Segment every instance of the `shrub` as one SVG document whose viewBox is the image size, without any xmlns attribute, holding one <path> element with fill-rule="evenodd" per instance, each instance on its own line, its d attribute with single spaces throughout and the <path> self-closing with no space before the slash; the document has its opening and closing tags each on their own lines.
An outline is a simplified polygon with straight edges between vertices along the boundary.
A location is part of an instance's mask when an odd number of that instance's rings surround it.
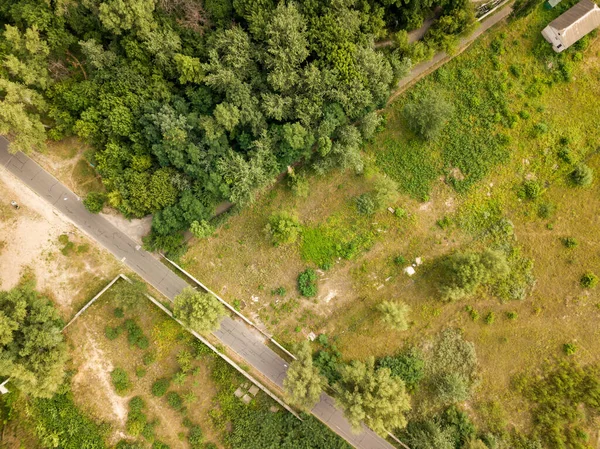
<svg viewBox="0 0 600 449">
<path fill-rule="evenodd" d="M 127 372 L 120 368 L 115 368 L 111 373 L 111 380 L 117 394 L 121 395 L 127 392 L 131 388 L 131 384 L 129 380 Z"/>
<path fill-rule="evenodd" d="M 307 268 L 306 270 L 299 274 L 297 282 L 299 291 L 302 296 L 307 297 L 313 297 L 317 295 L 317 275 L 315 271 L 311 268 Z"/>
<path fill-rule="evenodd" d="M 566 148 L 562 148 L 557 152 L 557 156 L 563 161 L 570 164 L 574 161 L 572 154 L 570 150 Z"/>
<path fill-rule="evenodd" d="M 170 449 L 170 446 L 158 440 L 155 440 L 152 444 L 152 445 L 151 449 Z"/>
<path fill-rule="evenodd" d="M 405 264 L 406 263 L 406 259 L 401 255 L 397 256 L 393 260 L 395 264 L 400 266 Z"/>
<path fill-rule="evenodd" d="M 190 231 L 197 239 L 201 239 L 210 237 L 214 233 L 215 229 L 208 221 L 204 220 L 194 221 L 190 224 Z"/>
<path fill-rule="evenodd" d="M 377 207 L 376 203 L 372 195 L 368 193 L 365 193 L 355 198 L 356 207 L 359 213 L 365 215 L 373 215 Z"/>
<path fill-rule="evenodd" d="M 310 187 L 309 182 L 306 176 L 301 173 L 297 175 L 291 167 L 288 170 L 288 185 L 295 196 L 302 198 L 307 198 L 310 191 Z"/>
<path fill-rule="evenodd" d="M 136 346 L 141 349 L 147 349 L 149 346 L 149 342 L 148 338 L 144 335 L 142 330 L 133 319 L 127 319 L 124 323 L 125 328 L 127 329 L 128 335 L 128 341 L 131 346 Z"/>
<path fill-rule="evenodd" d="M 179 372 L 175 373 L 172 379 L 173 384 L 178 385 L 180 386 L 184 384 L 187 377 L 186 373 L 182 371 L 177 371 Z"/>
<path fill-rule="evenodd" d="M 115 308 L 113 314 L 114 312 L 114 316 L 118 318 L 123 318 L 124 316 L 124 312 L 122 308 L 118 307 L 119 308 Z"/>
<path fill-rule="evenodd" d="M 142 397 L 138 396 L 134 396 L 129 402 L 129 407 L 130 411 L 135 412 L 141 412 L 145 406 L 145 403 Z"/>
<path fill-rule="evenodd" d="M 148 366 L 155 362 L 156 357 L 156 354 L 152 351 L 147 351 L 143 356 L 142 361 L 144 365 Z"/>
<path fill-rule="evenodd" d="M 515 311 L 510 311 L 506 313 L 507 318 L 510 320 L 516 320 L 518 317 L 518 313 Z"/>
<path fill-rule="evenodd" d="M 417 349 L 413 348 L 394 356 L 386 356 L 379 360 L 377 364 L 378 368 L 389 368 L 391 372 L 392 376 L 396 376 L 401 378 L 405 382 L 406 386 L 410 391 L 414 391 L 417 387 L 419 383 L 423 378 L 424 374 L 425 364 L 421 353 Z"/>
<path fill-rule="evenodd" d="M 390 205 L 397 198 L 398 194 L 398 186 L 396 182 L 390 178 L 385 176 L 378 176 L 374 183 L 375 196 L 375 200 L 376 206 L 380 209 Z"/>
<path fill-rule="evenodd" d="M 93 213 L 97 213 L 101 212 L 105 204 L 107 198 L 106 194 L 99 192 L 89 192 L 83 201 L 84 206 L 89 212 Z"/>
<path fill-rule="evenodd" d="M 119 337 L 123 329 L 121 326 L 113 327 L 109 326 L 105 326 L 105 334 L 106 338 L 110 340 L 114 340 Z"/>
<path fill-rule="evenodd" d="M 575 238 L 571 237 L 563 237 L 565 238 L 561 238 L 561 241 L 564 246 L 569 249 L 574 248 L 578 246 L 578 242 Z"/>
<path fill-rule="evenodd" d="M 447 102 L 439 92 L 429 92 L 417 102 L 407 104 L 404 108 L 404 114 L 408 127 L 420 137 L 427 140 L 431 140 L 437 137 L 446 123 L 453 113 L 454 109 L 451 104 Z"/>
<path fill-rule="evenodd" d="M 442 404 L 453 404 L 467 400 L 470 394 L 470 380 L 460 373 L 449 372 L 436 377 L 434 383 L 434 392 L 436 396 L 436 401 Z"/>
<path fill-rule="evenodd" d="M 181 397 L 178 393 L 172 391 L 167 393 L 166 400 L 167 398 L 167 403 L 174 409 L 178 411 L 180 411 L 183 407 L 183 401 Z"/>
<path fill-rule="evenodd" d="M 377 310 L 383 315 L 382 320 L 392 328 L 401 331 L 407 330 L 409 326 L 408 317 L 410 310 L 409 306 L 402 302 L 383 301 L 383 302 L 377 305 Z"/>
<path fill-rule="evenodd" d="M 591 272 L 587 272 L 581 277 L 580 282 L 581 286 L 585 288 L 590 289 L 595 288 L 598 283 L 598 278 L 595 274 Z"/>
<path fill-rule="evenodd" d="M 555 206 L 553 204 L 545 202 L 539 205 L 537 213 L 539 218 L 541 218 L 545 219 L 550 218 L 553 214 L 555 210 Z"/>
<path fill-rule="evenodd" d="M 493 324 L 495 320 L 495 316 L 494 312 L 490 311 L 485 317 L 484 320 L 485 323 L 489 325 Z"/>
<path fill-rule="evenodd" d="M 541 186 L 537 181 L 533 180 L 526 180 L 522 185 L 517 194 L 519 198 L 523 199 L 532 200 L 536 199 L 541 195 L 543 190 Z"/>
<path fill-rule="evenodd" d="M 165 378 L 160 378 L 153 383 L 151 390 L 152 395 L 156 397 L 160 397 L 164 396 L 167 391 L 169 387 L 170 382 L 169 379 Z"/>
<path fill-rule="evenodd" d="M 141 366 L 137 366 L 136 369 L 136 375 L 138 378 L 142 378 L 143 377 L 146 375 L 147 371 L 144 367 Z"/>
<path fill-rule="evenodd" d="M 565 354 L 569 356 L 575 354 L 577 349 L 576 345 L 573 343 L 566 343 L 564 344 L 563 345 L 563 351 Z"/>
<path fill-rule="evenodd" d="M 539 122 L 534 126 L 533 131 L 533 136 L 538 137 L 548 132 L 549 128 L 547 124 L 544 122 Z"/>
<path fill-rule="evenodd" d="M 278 246 L 284 244 L 290 244 L 296 242 L 301 232 L 301 226 L 296 216 L 286 212 L 279 212 L 271 215 L 265 228 L 265 230 L 270 237 L 274 246 Z"/>
<path fill-rule="evenodd" d="M 440 283 L 439 290 L 444 300 L 454 300 L 462 298 L 471 294 L 480 286 L 498 279 L 504 278 L 510 271 L 505 254 L 498 252 L 489 250 L 482 253 L 456 253 L 446 258 L 441 265 L 441 274 L 442 278 Z"/>
<path fill-rule="evenodd" d="M 586 187 L 592 184 L 593 180 L 593 170 L 586 165 L 582 163 L 577 166 L 569 175 L 571 182 L 576 186 L 582 187 Z"/>
<path fill-rule="evenodd" d="M 190 429 L 188 435 L 188 441 L 190 445 L 191 449 L 203 449 L 204 436 L 201 427 L 194 424 Z"/>
<path fill-rule="evenodd" d="M 272 295 L 285 296 L 287 292 L 285 288 L 283 287 L 278 287 L 277 289 L 273 289 L 271 292 Z"/>
</svg>

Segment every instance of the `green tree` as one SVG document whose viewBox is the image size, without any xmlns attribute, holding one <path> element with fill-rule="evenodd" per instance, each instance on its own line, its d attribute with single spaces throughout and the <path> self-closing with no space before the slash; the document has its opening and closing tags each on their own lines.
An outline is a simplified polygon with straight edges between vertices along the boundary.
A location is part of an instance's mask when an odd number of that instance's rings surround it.
<svg viewBox="0 0 600 449">
<path fill-rule="evenodd" d="M 28 283 L 0 293 L 0 376 L 7 377 L 22 391 L 37 397 L 51 397 L 62 383 L 64 378 L 64 366 L 68 356 L 63 336 L 61 332 L 63 324 L 55 308 L 49 300 L 35 291 L 32 285 Z"/>
<path fill-rule="evenodd" d="M 446 101 L 440 93 L 435 93 L 431 92 L 426 94 L 416 102 L 408 103 L 404 108 L 404 115 L 408 125 L 411 130 L 424 139 L 431 140 L 438 136 L 442 129 L 453 113 L 453 108 L 451 104 Z"/>
<path fill-rule="evenodd" d="M 178 319 L 182 321 L 184 325 L 200 333 L 208 333 L 218 328 L 221 320 L 226 314 L 224 306 L 211 294 L 198 292 L 190 287 L 186 287 L 174 300 L 174 316 Z"/>
<path fill-rule="evenodd" d="M 298 347 L 296 354 L 296 359 L 290 365 L 287 371 L 284 381 L 284 386 L 289 402 L 305 410 L 310 410 L 319 400 L 321 393 L 326 382 L 320 373 L 319 368 L 313 365 L 313 360 L 310 345 L 307 341 L 303 341 Z"/>
<path fill-rule="evenodd" d="M 408 315 L 410 311 L 410 307 L 402 302 L 383 301 L 382 303 L 378 304 L 377 309 L 382 315 L 382 318 L 384 322 L 394 329 L 401 331 L 405 331 L 409 328 Z"/>
<path fill-rule="evenodd" d="M 209 237 L 215 232 L 215 228 L 206 220 L 196 220 L 191 223 L 190 227 L 190 231 L 196 238 L 201 239 Z"/>
<path fill-rule="evenodd" d="M 200 61 L 199 59 L 181 54 L 175 54 L 173 58 L 179 75 L 179 83 L 184 84 L 189 83 L 200 84 L 203 79 L 203 72 Z"/>
<path fill-rule="evenodd" d="M 444 300 L 456 300 L 472 294 L 479 286 L 507 276 L 510 270 L 506 258 L 505 254 L 495 251 L 488 250 L 481 253 L 457 253 L 450 256 L 444 260 L 441 266 L 441 272 L 442 278 L 439 289 Z"/>
<path fill-rule="evenodd" d="M 0 38 L 0 62 L 0 134 L 9 137 L 9 151 L 13 152 L 20 151 L 27 153 L 33 148 L 45 149 L 46 132 L 38 113 L 47 111 L 47 104 L 42 95 L 34 89 L 45 90 L 50 84 L 51 80 L 47 69 L 49 50 L 47 43 L 40 38 L 40 34 L 36 28 L 29 28 L 23 33 L 17 28 L 7 24 L 3 34 Z"/>
<path fill-rule="evenodd" d="M 149 33 L 156 25 L 153 18 L 153 14 L 155 7 L 155 0 L 108 0 L 99 4 L 98 11 L 98 17 L 105 28 L 116 35 L 119 35 L 126 31 L 134 29 L 142 33 Z"/>
<path fill-rule="evenodd" d="M 268 224 L 266 225 L 265 230 L 270 237 L 274 246 L 289 244 L 296 242 L 301 232 L 301 226 L 296 216 L 287 212 L 277 212 L 272 214 L 269 218 Z"/>
<path fill-rule="evenodd" d="M 387 368 L 375 369 L 374 357 L 369 357 L 366 362 L 354 361 L 341 367 L 340 372 L 341 379 L 338 384 L 340 392 L 337 400 L 340 406 L 344 408 L 345 414 L 355 430 L 359 430 L 362 422 L 381 435 L 385 435 L 387 429 L 403 428 L 407 425 L 405 415 L 410 409 L 410 399 L 406 392 L 404 382 L 400 379 L 391 375 L 391 371 Z"/>
<path fill-rule="evenodd" d="M 106 194 L 101 192 L 89 192 L 83 201 L 83 203 L 87 210 L 93 213 L 97 213 L 101 212 L 104 206 L 106 199 Z"/>
<path fill-rule="evenodd" d="M 282 2 L 277 6 L 265 30 L 267 47 L 267 54 L 265 62 L 269 72 L 267 79 L 275 91 L 287 92 L 299 83 L 301 74 L 299 68 L 309 55 L 308 42 L 306 35 L 306 25 L 302 16 L 294 3 L 287 4 Z"/>
</svg>

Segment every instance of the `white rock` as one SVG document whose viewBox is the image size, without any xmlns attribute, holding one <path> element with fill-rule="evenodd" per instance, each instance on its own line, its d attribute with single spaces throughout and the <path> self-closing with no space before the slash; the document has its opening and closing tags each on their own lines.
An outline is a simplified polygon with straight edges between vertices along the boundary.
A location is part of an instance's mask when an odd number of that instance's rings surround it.
<svg viewBox="0 0 600 449">
<path fill-rule="evenodd" d="M 411 266 L 407 267 L 403 270 L 404 272 L 405 273 L 410 276 L 414 275 L 416 273 L 415 269 Z"/>
</svg>

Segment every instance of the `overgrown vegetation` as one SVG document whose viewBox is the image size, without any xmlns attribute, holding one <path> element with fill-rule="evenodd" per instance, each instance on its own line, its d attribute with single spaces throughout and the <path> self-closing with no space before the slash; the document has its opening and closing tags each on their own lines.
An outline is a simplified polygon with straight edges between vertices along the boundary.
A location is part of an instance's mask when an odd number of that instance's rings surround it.
<svg viewBox="0 0 600 449">
<path fill-rule="evenodd" d="M 594 365 L 581 366 L 576 362 L 559 362 L 545 366 L 542 374 L 522 376 L 514 383 L 519 392 L 533 404 L 532 414 L 534 418 L 534 434 L 551 449 L 566 448 L 588 448 L 589 434 L 584 430 L 591 418 L 600 414 L 600 369 Z"/>
</svg>

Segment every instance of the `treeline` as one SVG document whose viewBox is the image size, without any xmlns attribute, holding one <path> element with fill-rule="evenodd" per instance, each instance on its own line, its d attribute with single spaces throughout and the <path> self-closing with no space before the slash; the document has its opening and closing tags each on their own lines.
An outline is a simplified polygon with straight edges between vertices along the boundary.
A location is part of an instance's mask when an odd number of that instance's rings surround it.
<svg viewBox="0 0 600 449">
<path fill-rule="evenodd" d="M 105 182 L 107 203 L 129 217 L 140 217 L 154 212 L 152 247 L 172 246 L 178 232 L 213 215 L 215 205 L 225 200 L 241 205 L 251 202 L 256 192 L 273 182 L 277 174 L 296 161 L 309 160 L 320 173 L 337 166 L 361 171 L 360 144 L 372 135 L 380 122 L 374 111 L 384 105 L 396 80 L 406 74 L 415 52 L 401 37 L 394 47 L 376 52 L 372 42 L 398 29 L 416 27 L 439 6 L 445 13 L 431 32 L 433 42 L 446 32 L 453 36 L 463 31 L 472 17 L 469 2 L 462 0 L 412 1 L 366 0 L 277 2 L 270 0 L 143 0 L 69 1 L 19 0 L 0 4 L 0 134 L 9 135 L 12 150 L 43 149 L 46 137 L 57 140 L 74 134 L 91 143 L 95 151 L 87 156 Z M 104 198 L 93 198 L 96 211 Z"/>
</svg>

